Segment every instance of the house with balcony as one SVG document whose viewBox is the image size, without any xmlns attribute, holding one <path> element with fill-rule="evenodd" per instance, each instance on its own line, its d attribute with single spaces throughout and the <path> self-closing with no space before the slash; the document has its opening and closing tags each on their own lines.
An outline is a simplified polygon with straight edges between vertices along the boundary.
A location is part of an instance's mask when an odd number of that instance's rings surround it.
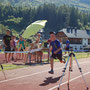
<svg viewBox="0 0 90 90">
<path fill-rule="evenodd" d="M 70 41 L 70 47 L 72 47 L 74 51 L 75 50 L 82 50 L 84 47 L 89 46 L 90 46 L 90 30 L 80 30 L 76 28 L 64 28 L 57 33 L 57 38 L 60 39 L 62 38 L 63 46 L 63 50 L 65 48 L 66 44 L 66 38 L 67 36 Z"/>
</svg>

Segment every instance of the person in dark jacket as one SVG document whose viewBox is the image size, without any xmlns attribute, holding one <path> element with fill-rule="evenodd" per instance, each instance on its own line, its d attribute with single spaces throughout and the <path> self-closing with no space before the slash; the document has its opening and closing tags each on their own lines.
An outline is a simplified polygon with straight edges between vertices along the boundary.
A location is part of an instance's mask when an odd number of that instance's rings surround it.
<svg viewBox="0 0 90 90">
<path fill-rule="evenodd" d="M 10 30 L 8 29 L 6 32 L 6 34 L 3 38 L 3 42 L 5 47 L 5 51 L 6 51 L 11 51 L 10 42 L 11 38 L 10 34 Z M 10 55 L 12 54 L 8 53 L 8 54 L 5 52 L 5 58 L 8 63 L 10 60 Z"/>
</svg>

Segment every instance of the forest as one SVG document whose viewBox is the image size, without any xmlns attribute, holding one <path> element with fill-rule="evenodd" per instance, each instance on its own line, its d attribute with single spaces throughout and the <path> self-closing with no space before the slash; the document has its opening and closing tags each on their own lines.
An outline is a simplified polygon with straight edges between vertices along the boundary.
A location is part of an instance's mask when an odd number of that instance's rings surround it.
<svg viewBox="0 0 90 90">
<path fill-rule="evenodd" d="M 46 20 L 48 21 L 44 29 L 45 30 L 45 34 L 46 34 L 51 31 L 55 31 L 56 32 L 61 29 L 63 28 L 67 28 L 68 26 L 73 27 L 77 27 L 77 28 L 82 30 L 83 28 L 83 30 L 88 29 L 90 30 L 90 13 L 87 12 L 87 13 L 80 11 L 79 9 L 72 6 L 73 7 L 66 6 L 68 5 L 57 6 L 54 4 L 47 4 L 41 5 L 36 8 L 37 7 L 14 7 L 10 5 L 4 5 L 0 4 L 0 33 L 5 33 L 5 30 L 8 28 L 12 30 L 12 31 L 16 33 L 19 32 L 17 33 L 22 33 L 28 25 L 29 25 L 35 21 L 40 20 Z"/>
</svg>

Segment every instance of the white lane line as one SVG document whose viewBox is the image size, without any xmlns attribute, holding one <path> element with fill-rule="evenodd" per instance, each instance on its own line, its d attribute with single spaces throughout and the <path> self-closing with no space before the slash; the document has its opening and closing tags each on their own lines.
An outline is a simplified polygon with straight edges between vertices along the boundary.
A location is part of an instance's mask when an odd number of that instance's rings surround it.
<svg viewBox="0 0 90 90">
<path fill-rule="evenodd" d="M 79 76 L 78 76 L 72 79 L 70 79 L 70 83 L 71 82 L 83 76 L 81 75 Z M 56 88 L 58 88 L 59 85 L 57 85 L 53 87 L 47 90 L 52 90 Z M 83 74 L 84 76 L 90 74 L 90 72 L 85 73 Z M 65 82 L 60 85 L 61 86 L 68 83 L 68 81 Z"/>
<path fill-rule="evenodd" d="M 0 81 L 0 83 L 2 83 L 10 81 L 19 79 L 32 76 L 43 73 L 48 72 L 48 70 L 43 71 L 39 72 L 38 72 L 31 74 L 18 77 L 10 79 Z M 65 67 L 60 67 L 62 68 L 57 68 L 53 70 L 58 70 L 63 68 Z"/>
<path fill-rule="evenodd" d="M 0 81 L 0 83 L 2 83 L 10 81 L 19 79 L 32 76 L 43 73 L 48 72 L 48 70 L 43 71 L 39 72 L 38 72 L 31 74 L 18 77 L 5 80 Z M 59 70 L 65 67 L 65 66 L 62 67 L 53 69 L 55 70 Z M 90 61 L 86 62 L 87 61 L 79 63 L 80 64 L 90 63 Z M 73 65 L 76 66 L 76 64 Z"/>
</svg>

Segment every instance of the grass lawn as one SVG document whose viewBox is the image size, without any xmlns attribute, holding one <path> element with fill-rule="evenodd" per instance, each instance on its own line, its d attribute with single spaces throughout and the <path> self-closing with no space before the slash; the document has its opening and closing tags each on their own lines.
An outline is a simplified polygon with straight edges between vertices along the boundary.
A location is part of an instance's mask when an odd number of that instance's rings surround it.
<svg viewBox="0 0 90 90">
<path fill-rule="evenodd" d="M 90 58 L 90 52 L 89 54 L 87 53 L 75 53 L 75 55 L 77 59 L 86 58 Z M 57 61 L 56 62 L 60 60 L 56 59 L 53 61 Z M 67 60 L 69 58 L 64 58 Z M 74 59 L 74 58 L 73 57 L 73 59 Z"/>
<path fill-rule="evenodd" d="M 19 65 L 7 64 L 2 64 L 4 69 L 5 70 L 9 70 L 21 68 L 28 67 L 24 65 Z M 1 72 L 1 68 L 0 66 L 0 70 Z"/>
<path fill-rule="evenodd" d="M 77 59 L 84 58 L 89 58 L 90 57 L 90 53 L 75 53 Z"/>
</svg>

